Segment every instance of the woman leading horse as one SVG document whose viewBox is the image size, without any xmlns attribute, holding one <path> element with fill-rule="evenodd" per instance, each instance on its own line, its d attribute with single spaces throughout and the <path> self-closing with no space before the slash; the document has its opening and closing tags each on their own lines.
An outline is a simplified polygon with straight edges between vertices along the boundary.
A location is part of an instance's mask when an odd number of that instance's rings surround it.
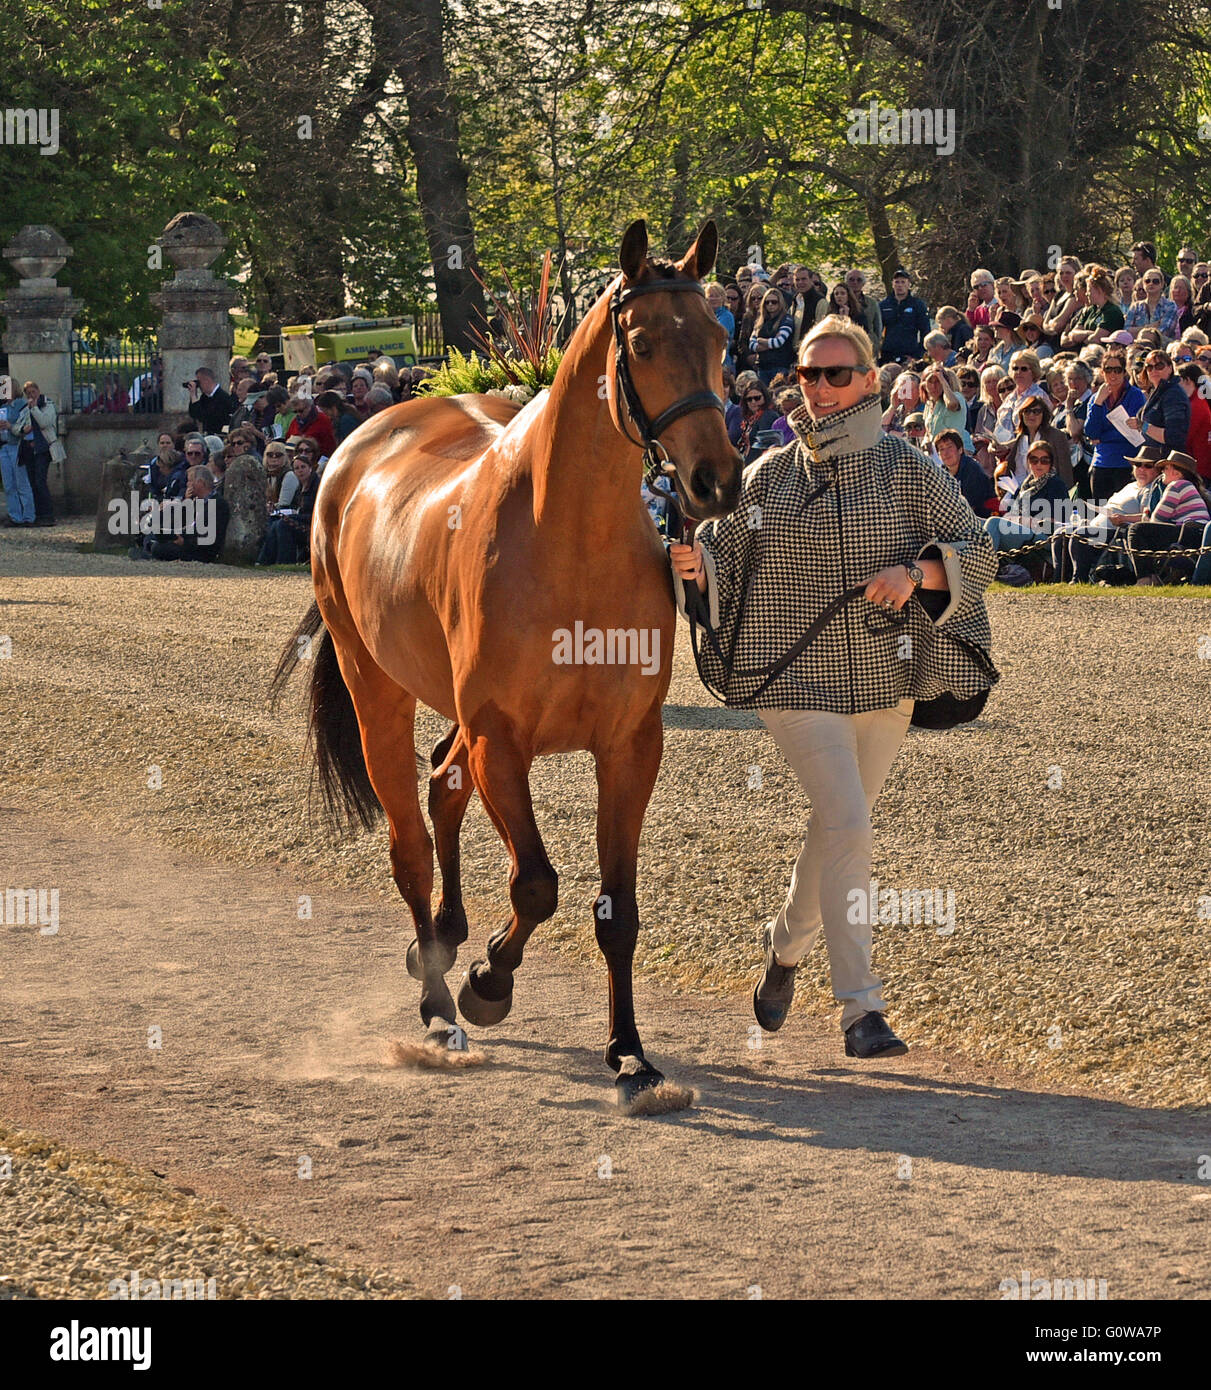
<svg viewBox="0 0 1211 1390">
<path fill-rule="evenodd" d="M 447 1037 L 456 1013 L 444 978 L 468 933 L 459 880 L 459 828 L 474 789 L 509 849 L 511 918 L 489 940 L 485 959 L 472 962 L 459 993 L 459 1010 L 474 1025 L 487 1026 L 505 1018 L 528 937 L 556 909 L 557 879 L 536 824 L 527 775 L 535 756 L 582 749 L 595 755 L 601 892 L 594 909 L 595 932 L 609 970 L 610 1030 L 605 1055 L 624 1102 L 663 1079 L 645 1057 L 633 1017 L 632 962 L 637 933 L 636 866 L 641 824 L 662 758 L 661 709 L 671 675 L 675 614 L 666 553 L 639 494 L 644 460 L 672 475 L 684 510 L 702 520 L 731 512 L 740 486 L 740 461 L 724 429 L 721 364 L 725 336 L 699 284 L 714 265 L 718 236 L 710 222 L 678 263 L 648 259 L 646 224 L 636 221 L 622 238 L 619 275 L 574 333 L 552 387 L 522 409 L 502 398 L 473 395 L 413 400 L 378 414 L 345 440 L 327 464 L 316 503 L 311 548 L 316 601 L 295 639 L 324 631 L 311 676 L 311 707 L 318 768 L 329 808 L 370 825 L 380 805 L 388 817 L 392 874 L 416 924 L 407 968 L 422 981 L 421 1015 L 433 1038 Z M 441 904 L 431 912 L 433 846 L 418 801 L 413 725 L 418 700 L 451 719 L 451 728 L 433 752 L 428 801 L 442 882 Z M 567 661 L 565 633 L 621 637 L 631 656 L 603 665 L 587 642 Z M 298 659 L 298 640 L 284 653 L 274 685 L 279 689 Z"/>
</svg>

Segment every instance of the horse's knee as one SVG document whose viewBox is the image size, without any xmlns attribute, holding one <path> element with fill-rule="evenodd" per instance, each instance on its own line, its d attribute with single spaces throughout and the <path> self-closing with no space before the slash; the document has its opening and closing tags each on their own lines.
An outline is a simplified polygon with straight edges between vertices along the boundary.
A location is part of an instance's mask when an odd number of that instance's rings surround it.
<svg viewBox="0 0 1211 1390">
<path fill-rule="evenodd" d="M 558 900 L 558 876 L 550 866 L 529 868 L 519 872 L 510 885 L 510 900 L 517 918 L 521 920 L 537 922 L 546 920 L 555 914 Z"/>
</svg>

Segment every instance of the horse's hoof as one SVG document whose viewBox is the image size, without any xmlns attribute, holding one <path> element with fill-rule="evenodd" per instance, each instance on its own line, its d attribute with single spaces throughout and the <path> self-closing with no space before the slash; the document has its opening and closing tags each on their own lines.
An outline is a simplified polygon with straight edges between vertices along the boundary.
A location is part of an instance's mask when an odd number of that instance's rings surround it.
<svg viewBox="0 0 1211 1390">
<path fill-rule="evenodd" d="M 433 1017 L 424 1039 L 425 1044 L 456 1052 L 466 1052 L 468 1048 L 467 1033 L 456 1023 L 451 1023 L 440 1017 Z"/>
<path fill-rule="evenodd" d="M 406 954 L 406 965 L 407 973 L 413 978 L 419 981 L 424 981 L 424 973 L 421 961 L 419 943 L 415 936 L 409 944 Z M 456 951 L 439 942 L 435 944 L 442 954 L 438 957 L 441 963 L 439 972 L 444 976 L 455 963 Z"/>
<path fill-rule="evenodd" d="M 512 1004 L 512 989 L 500 1000 L 485 999 L 475 991 L 472 979 L 472 971 L 484 962 L 474 962 L 464 977 L 458 996 L 458 1011 L 473 1025 L 481 1027 L 491 1026 L 503 1020 L 509 1014 Z"/>
<path fill-rule="evenodd" d="M 622 1057 L 615 1083 L 619 1104 L 623 1109 L 630 1109 L 641 1094 L 658 1086 L 665 1081 L 665 1076 L 643 1059 L 632 1055 Z"/>
</svg>

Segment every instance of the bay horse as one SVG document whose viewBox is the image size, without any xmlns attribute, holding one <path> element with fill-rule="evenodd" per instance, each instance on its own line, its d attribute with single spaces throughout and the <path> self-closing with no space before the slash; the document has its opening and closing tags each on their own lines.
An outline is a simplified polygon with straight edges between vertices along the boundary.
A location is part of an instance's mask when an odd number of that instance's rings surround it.
<svg viewBox="0 0 1211 1390">
<path fill-rule="evenodd" d="M 639 489 L 643 464 L 672 477 L 685 512 L 698 520 L 729 513 L 738 501 L 741 461 L 724 428 L 721 365 L 725 336 L 699 285 L 716 261 L 717 231 L 709 221 L 679 262 L 649 259 L 647 225 L 636 220 L 621 239 L 620 271 L 575 330 L 551 387 L 524 407 L 495 396 L 420 397 L 376 414 L 343 441 L 325 467 L 314 508 L 311 547 L 315 602 L 284 651 L 272 686 L 278 694 L 310 638 L 323 629 L 310 675 L 311 734 L 324 802 L 334 819 L 371 826 L 381 806 L 389 822 L 391 874 L 416 924 L 406 967 L 421 983 L 420 1013 L 430 1041 L 445 1041 L 454 1029 L 455 1005 L 444 978 L 468 934 L 459 872 L 459 831 L 474 789 L 510 852 L 510 916 L 462 979 L 457 1008 L 476 1027 L 499 1023 L 511 1008 L 514 977 L 530 934 L 556 911 L 558 882 L 536 824 L 527 774 L 536 756 L 586 749 L 595 756 L 601 893 L 594 907 L 595 933 L 609 972 L 610 1024 L 605 1056 L 624 1106 L 664 1079 L 645 1057 L 633 1014 L 632 965 L 639 923 L 636 893 L 638 837 L 663 754 L 662 705 L 670 682 L 675 626 L 670 566 Z M 430 758 L 428 804 L 442 881 L 441 903 L 432 914 L 433 850 L 418 798 L 413 718 L 418 700 L 452 721 Z M 581 639 L 595 633 L 612 638 L 638 632 L 652 658 L 641 665 L 627 637 L 628 659 L 604 665 Z M 565 636 L 577 632 L 576 654 L 569 659 Z"/>
</svg>

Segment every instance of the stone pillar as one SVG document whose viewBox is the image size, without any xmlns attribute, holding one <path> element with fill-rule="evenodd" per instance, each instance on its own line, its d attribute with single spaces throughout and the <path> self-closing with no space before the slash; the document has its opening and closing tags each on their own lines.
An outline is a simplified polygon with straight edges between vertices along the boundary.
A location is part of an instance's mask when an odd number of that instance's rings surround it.
<svg viewBox="0 0 1211 1390">
<path fill-rule="evenodd" d="M 19 397 L 24 381 L 36 381 L 44 395 L 52 398 L 61 416 L 71 412 L 71 349 L 72 317 L 83 305 L 68 288 L 57 285 L 55 277 L 73 251 L 54 227 L 28 224 L 19 231 L 2 252 L 22 281 L 0 305 L 8 328 L 1 341 L 8 356 L 15 397 Z M 53 478 L 58 466 L 52 467 L 52 490 L 56 490 Z"/>
<path fill-rule="evenodd" d="M 226 246 L 226 240 L 217 224 L 205 214 L 184 211 L 171 219 L 158 241 L 178 271 L 150 301 L 163 312 L 158 348 L 163 360 L 164 412 L 184 416 L 190 401 L 182 382 L 193 378 L 199 365 L 212 368 L 222 388 L 227 389 L 234 332 L 228 310 L 239 301 L 239 293 L 227 281 L 216 277 L 209 267 Z"/>
</svg>

